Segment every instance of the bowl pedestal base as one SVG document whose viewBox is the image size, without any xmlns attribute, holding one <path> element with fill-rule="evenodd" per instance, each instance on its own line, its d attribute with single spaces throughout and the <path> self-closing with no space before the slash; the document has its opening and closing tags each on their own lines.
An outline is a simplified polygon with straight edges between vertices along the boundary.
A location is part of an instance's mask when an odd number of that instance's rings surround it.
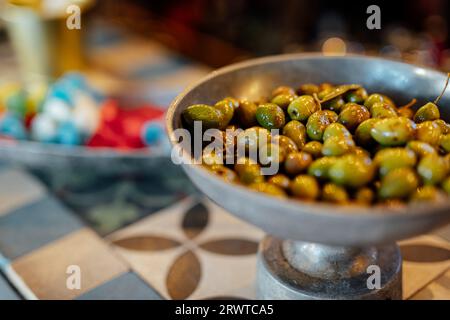
<svg viewBox="0 0 450 320">
<path fill-rule="evenodd" d="M 392 244 L 365 248 L 340 247 L 297 241 L 283 240 L 267 235 L 261 244 L 258 256 L 257 277 L 257 298 L 262 299 L 289 299 L 300 300 L 333 299 L 393 299 L 397 300 L 402 298 L 402 275 L 400 250 L 396 244 Z"/>
</svg>

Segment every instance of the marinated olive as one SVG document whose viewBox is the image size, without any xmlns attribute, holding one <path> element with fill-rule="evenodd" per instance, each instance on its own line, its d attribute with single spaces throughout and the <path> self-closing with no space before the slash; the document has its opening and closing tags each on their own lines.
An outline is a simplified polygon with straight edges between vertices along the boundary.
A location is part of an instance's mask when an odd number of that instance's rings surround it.
<svg viewBox="0 0 450 320">
<path fill-rule="evenodd" d="M 289 105 L 296 97 L 296 96 L 288 94 L 279 94 L 272 99 L 271 102 L 272 103 L 276 104 L 284 110 L 286 110 Z"/>
<path fill-rule="evenodd" d="M 356 188 L 361 187 L 366 185 L 373 179 L 375 170 L 373 165 L 370 159 L 364 158 L 351 154 L 342 157 L 338 159 L 330 166 L 328 174 L 332 181 L 337 184 Z"/>
<path fill-rule="evenodd" d="M 273 184 L 265 182 L 257 182 L 249 185 L 249 188 L 256 191 L 268 194 L 274 196 L 283 198 L 287 196 L 283 189 Z"/>
<path fill-rule="evenodd" d="M 308 135 L 310 139 L 318 141 L 322 140 L 323 135 L 326 128 L 332 123 L 336 122 L 338 118 L 337 114 L 332 111 L 328 110 L 322 110 L 316 112 L 309 117 L 306 127 Z"/>
<path fill-rule="evenodd" d="M 372 106 L 376 103 L 383 103 L 384 101 L 384 99 L 382 95 L 378 94 L 375 93 L 368 96 L 366 100 L 364 102 L 364 106 L 371 110 Z"/>
<path fill-rule="evenodd" d="M 248 185 L 250 184 L 264 182 L 264 177 L 261 172 L 261 168 L 256 164 L 243 164 L 238 173 L 239 178 L 242 183 Z"/>
<path fill-rule="evenodd" d="M 237 181 L 237 177 L 236 173 L 232 170 L 224 166 L 219 164 L 216 164 L 209 167 L 210 170 L 220 177 L 229 182 L 235 182 Z"/>
<path fill-rule="evenodd" d="M 440 119 L 440 113 L 439 109 L 436 104 L 432 103 L 433 102 L 429 102 L 426 104 L 418 109 L 414 117 L 414 121 L 417 123 L 428 121 L 436 120 Z"/>
<path fill-rule="evenodd" d="M 375 198 L 375 194 L 373 190 L 371 188 L 366 187 L 359 189 L 355 194 L 355 201 L 359 204 L 369 205 L 373 202 Z"/>
<path fill-rule="evenodd" d="M 420 158 L 424 157 L 431 154 L 437 154 L 436 149 L 427 143 L 420 141 L 415 140 L 408 142 L 407 147 L 407 148 L 411 150 Z"/>
<path fill-rule="evenodd" d="M 292 175 L 296 175 L 301 173 L 307 169 L 312 162 L 313 161 L 312 157 L 309 153 L 303 152 L 294 152 L 296 153 L 291 153 L 287 155 L 284 165 L 285 166 L 285 170 L 288 174 Z"/>
<path fill-rule="evenodd" d="M 311 95 L 316 94 L 319 92 L 319 88 L 317 85 L 308 83 L 310 84 L 304 84 L 299 87 L 298 92 L 299 95 Z"/>
<path fill-rule="evenodd" d="M 331 123 L 325 130 L 323 136 L 323 140 L 325 141 L 329 138 L 334 136 L 341 137 L 351 138 L 351 134 L 345 126 L 339 123 Z"/>
<path fill-rule="evenodd" d="M 345 154 L 349 152 L 354 146 L 355 145 L 352 139 L 353 138 L 338 136 L 333 136 L 327 139 L 326 139 L 323 145 L 322 152 L 323 156 L 340 156 Z"/>
<path fill-rule="evenodd" d="M 370 112 L 363 106 L 356 104 L 351 103 L 346 106 L 339 115 L 338 122 L 342 124 L 346 127 L 351 131 L 355 130 L 360 124 L 370 118 Z"/>
<path fill-rule="evenodd" d="M 201 122 L 203 129 L 218 128 L 223 126 L 223 116 L 221 112 L 217 109 L 211 106 L 202 104 L 193 105 L 188 107 L 187 109 L 183 111 L 183 117 L 189 127 L 193 127 L 195 121 Z"/>
<path fill-rule="evenodd" d="M 360 124 L 357 128 L 355 132 L 355 139 L 357 143 L 363 146 L 368 147 L 372 145 L 375 141 L 372 137 L 371 132 L 372 129 L 376 123 L 380 121 L 381 120 L 376 118 L 373 118 L 366 120 Z"/>
<path fill-rule="evenodd" d="M 339 159 L 335 157 L 324 157 L 316 160 L 312 162 L 308 169 L 308 174 L 320 180 L 327 180 L 330 178 L 329 173 L 330 169 L 334 163 Z"/>
<path fill-rule="evenodd" d="M 433 186 L 429 185 L 418 188 L 411 197 L 412 202 L 429 202 L 434 201 L 432 202 L 440 201 L 443 199 L 443 195 L 441 191 L 437 188 Z"/>
<path fill-rule="evenodd" d="M 335 98 L 321 104 L 323 109 L 327 109 L 332 111 L 339 112 L 345 104 L 345 101 L 341 98 L 343 97 L 337 97 Z"/>
<path fill-rule="evenodd" d="M 379 171 L 381 176 L 383 176 L 395 169 L 405 167 L 415 167 L 417 160 L 415 153 L 411 150 L 406 148 L 388 148 L 379 151 L 375 156 L 374 160 L 374 164 L 379 167 Z"/>
<path fill-rule="evenodd" d="M 349 199 L 348 193 L 347 193 L 346 189 L 338 185 L 330 183 L 328 183 L 323 187 L 322 194 L 322 199 L 327 202 L 329 202 L 343 204 L 347 203 Z"/>
<path fill-rule="evenodd" d="M 364 103 L 364 102 L 368 97 L 367 91 L 363 88 L 358 88 L 360 89 L 349 91 L 345 96 L 345 100 L 348 102 L 360 104 Z"/>
<path fill-rule="evenodd" d="M 266 144 L 271 141 L 271 137 L 270 132 L 266 129 L 259 127 L 253 127 L 245 130 L 238 134 L 237 139 L 237 143 L 238 153 L 250 150 L 255 153 L 258 151 L 258 147 Z M 239 154 L 240 157 L 244 154 Z"/>
<path fill-rule="evenodd" d="M 284 127 L 282 131 L 282 134 L 287 137 L 294 141 L 297 146 L 298 150 L 299 149 L 303 148 L 306 142 L 306 127 L 300 122 L 296 120 L 290 120 Z"/>
<path fill-rule="evenodd" d="M 259 154 L 260 164 L 264 166 L 268 166 L 272 164 L 273 163 L 283 163 L 286 157 L 286 152 L 284 148 L 277 144 L 273 143 L 268 143 L 260 148 L 259 150 Z"/>
<path fill-rule="evenodd" d="M 284 189 L 288 189 L 290 185 L 290 180 L 286 175 L 282 174 L 278 174 L 271 176 L 268 180 L 268 182 L 277 186 L 280 188 Z"/>
<path fill-rule="evenodd" d="M 415 125 L 410 119 L 403 117 L 398 117 L 392 118 L 383 119 L 375 124 L 371 130 L 371 136 L 379 143 L 384 146 L 397 146 L 406 144 L 409 141 L 413 139 L 415 130 Z"/>
<path fill-rule="evenodd" d="M 447 175 L 449 170 L 449 166 L 445 158 L 441 157 L 437 155 L 429 155 L 421 159 L 417 168 L 418 173 L 426 185 L 433 185 L 441 183 L 445 179 Z"/>
<path fill-rule="evenodd" d="M 372 118 L 388 118 L 397 117 L 397 111 L 391 106 L 385 103 L 377 103 L 373 104 L 370 110 L 370 111 Z"/>
<path fill-rule="evenodd" d="M 318 158 L 322 156 L 322 152 L 323 144 L 318 141 L 312 141 L 305 144 L 305 145 L 302 150 L 303 151 L 308 153 L 312 155 L 314 159 L 315 158 Z"/>
<path fill-rule="evenodd" d="M 446 153 L 450 153 L 450 134 L 445 134 L 447 135 L 442 135 L 440 138 L 440 146 L 445 152 Z"/>
<path fill-rule="evenodd" d="M 436 120 L 433 121 L 441 128 L 442 135 L 443 134 L 449 134 L 450 132 L 450 124 L 446 123 L 444 120 L 440 119 Z"/>
<path fill-rule="evenodd" d="M 441 134 L 441 130 L 439 126 L 439 125 L 434 122 L 430 121 L 426 121 L 417 125 L 416 132 L 416 139 L 420 141 L 425 142 L 433 146 L 438 145 L 439 145 Z"/>
<path fill-rule="evenodd" d="M 278 105 L 271 103 L 267 103 L 265 104 L 259 105 L 256 111 L 256 118 L 259 124 L 263 127 L 269 130 L 274 129 L 279 129 L 283 127 L 285 123 L 285 116 L 284 112 Z"/>
<path fill-rule="evenodd" d="M 303 95 L 293 100 L 289 105 L 287 109 L 289 116 L 292 120 L 306 121 L 312 114 L 319 110 L 319 106 L 318 105 L 312 96 L 307 95 Z"/>
<path fill-rule="evenodd" d="M 383 177 L 380 187 L 378 191 L 380 198 L 385 199 L 392 199 L 403 198 L 407 197 L 413 193 L 417 188 L 419 184 L 419 181 L 417 176 L 413 169 L 409 168 L 399 168 L 394 170 L 393 170 Z"/>
<path fill-rule="evenodd" d="M 272 98 L 281 94 L 294 95 L 295 95 L 295 91 L 292 87 L 286 86 L 280 86 L 276 88 L 272 91 L 271 98 L 272 96 Z"/>
<path fill-rule="evenodd" d="M 446 178 L 442 184 L 443 189 L 450 197 L 450 177 Z"/>
<path fill-rule="evenodd" d="M 254 103 L 250 101 L 246 100 L 241 100 L 239 106 L 235 111 L 238 121 L 246 128 L 251 127 L 257 125 L 256 115 L 257 105 Z"/>
<path fill-rule="evenodd" d="M 290 190 L 293 196 L 300 199 L 307 200 L 314 200 L 318 198 L 320 194 L 320 188 L 318 183 L 315 178 L 308 175 L 299 175 L 292 180 L 290 186 Z"/>
<path fill-rule="evenodd" d="M 293 152 L 297 152 L 298 150 L 297 144 L 290 138 L 286 136 L 282 135 L 276 135 L 271 139 L 272 143 L 277 144 L 285 151 L 286 155 L 291 153 Z"/>
</svg>

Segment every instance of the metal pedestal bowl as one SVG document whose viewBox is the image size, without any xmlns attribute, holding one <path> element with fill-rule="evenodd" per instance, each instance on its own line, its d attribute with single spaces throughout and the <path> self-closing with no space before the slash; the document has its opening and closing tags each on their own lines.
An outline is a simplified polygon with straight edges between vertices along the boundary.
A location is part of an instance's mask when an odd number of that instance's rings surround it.
<svg viewBox="0 0 450 320">
<path fill-rule="evenodd" d="M 274 198 L 225 181 L 215 176 L 199 165 L 183 164 L 184 169 L 190 178 L 207 196 L 233 214 L 261 228 L 269 234 L 261 243 L 258 261 L 257 288 L 259 298 L 286 299 L 401 299 L 401 256 L 395 241 L 424 233 L 450 222 L 450 202 L 422 205 L 413 205 L 402 208 L 364 207 L 343 207 L 321 203 L 305 203 Z M 394 97 L 400 104 L 416 97 L 420 105 L 437 97 L 445 81 L 445 75 L 439 72 L 388 60 L 356 56 L 336 57 L 325 57 L 317 55 L 283 55 L 253 60 L 229 66 L 212 73 L 180 95 L 172 104 L 167 115 L 167 126 L 172 142 L 176 144 L 174 130 L 181 127 L 181 113 L 187 106 L 197 103 L 212 103 L 227 96 L 252 99 L 260 97 L 278 85 L 296 85 L 309 82 L 359 83 L 372 92 L 382 92 Z M 440 103 L 443 117 L 449 121 L 450 109 L 450 92 L 446 92 Z M 187 161 L 192 157 L 185 152 L 178 156 Z"/>
</svg>

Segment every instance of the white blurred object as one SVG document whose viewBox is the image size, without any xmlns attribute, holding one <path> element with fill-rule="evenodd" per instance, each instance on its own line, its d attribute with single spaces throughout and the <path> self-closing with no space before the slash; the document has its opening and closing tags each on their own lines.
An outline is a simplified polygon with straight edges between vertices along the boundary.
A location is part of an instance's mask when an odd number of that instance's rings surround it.
<svg viewBox="0 0 450 320">
<path fill-rule="evenodd" d="M 100 118 L 99 109 L 94 99 L 89 96 L 85 94 L 80 93 L 75 96 L 75 106 L 73 110 L 73 120 L 78 130 L 79 130 L 84 134 L 90 135 L 94 133 L 98 126 Z"/>
<path fill-rule="evenodd" d="M 45 114 L 38 114 L 33 120 L 31 130 L 33 139 L 38 141 L 45 142 L 52 142 L 56 139 L 57 133 L 57 123 L 52 118 Z"/>
<path fill-rule="evenodd" d="M 58 123 L 62 123 L 65 122 L 70 121 L 71 117 L 71 113 L 72 111 L 70 106 L 66 103 L 60 99 L 51 98 L 45 102 L 43 109 L 44 114 L 45 114 Z"/>
</svg>

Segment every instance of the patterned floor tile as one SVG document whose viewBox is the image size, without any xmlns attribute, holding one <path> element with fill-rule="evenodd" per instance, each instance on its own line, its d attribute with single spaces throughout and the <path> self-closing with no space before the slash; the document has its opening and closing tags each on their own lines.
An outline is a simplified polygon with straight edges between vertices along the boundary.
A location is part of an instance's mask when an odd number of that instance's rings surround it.
<svg viewBox="0 0 450 320">
<path fill-rule="evenodd" d="M 403 295 L 406 300 L 410 298 L 427 285 L 436 279 L 448 269 L 450 268 L 450 244 L 439 237 L 427 235 L 400 242 L 403 259 Z"/>
<path fill-rule="evenodd" d="M 78 297 L 77 300 L 159 300 L 163 298 L 157 293 L 134 273 L 130 272 L 119 276 L 106 283 L 105 283 Z"/>
<path fill-rule="evenodd" d="M 0 168 L 0 181 L 3 181 L 0 185 L 0 216 L 6 214 L 19 207 L 24 206 L 43 197 L 46 193 L 45 187 L 38 182 L 23 171 L 14 169 L 7 169 L 1 170 Z"/>
<path fill-rule="evenodd" d="M 12 266 L 39 299 L 72 299 L 83 294 L 100 285 L 128 271 L 127 267 L 112 251 L 93 231 L 86 229 L 82 229 L 71 234 L 14 261 L 13 260 Z M 78 266 L 81 271 L 81 289 L 68 289 L 66 283 L 71 275 L 67 273 L 69 266 Z"/>
<path fill-rule="evenodd" d="M 19 300 L 20 298 L 18 295 L 6 280 L 0 273 L 0 300 Z"/>
<path fill-rule="evenodd" d="M 139 275 L 166 298 L 179 299 L 203 299 L 224 296 L 247 298 L 254 298 L 255 254 L 257 250 L 258 243 L 262 236 L 261 231 L 233 217 L 209 201 L 204 199 L 200 202 L 193 198 L 189 198 L 161 212 L 136 223 L 111 235 L 108 239 L 114 244 L 116 249 Z"/>
<path fill-rule="evenodd" d="M 47 197 L 38 201 L 13 211 L 4 216 L 0 216 L 0 251 L 8 259 L 13 260 L 20 256 L 25 254 L 83 227 L 82 222 L 53 198 Z"/>
<path fill-rule="evenodd" d="M 447 272 L 421 290 L 410 299 L 414 300 L 450 300 L 450 268 Z"/>
</svg>

